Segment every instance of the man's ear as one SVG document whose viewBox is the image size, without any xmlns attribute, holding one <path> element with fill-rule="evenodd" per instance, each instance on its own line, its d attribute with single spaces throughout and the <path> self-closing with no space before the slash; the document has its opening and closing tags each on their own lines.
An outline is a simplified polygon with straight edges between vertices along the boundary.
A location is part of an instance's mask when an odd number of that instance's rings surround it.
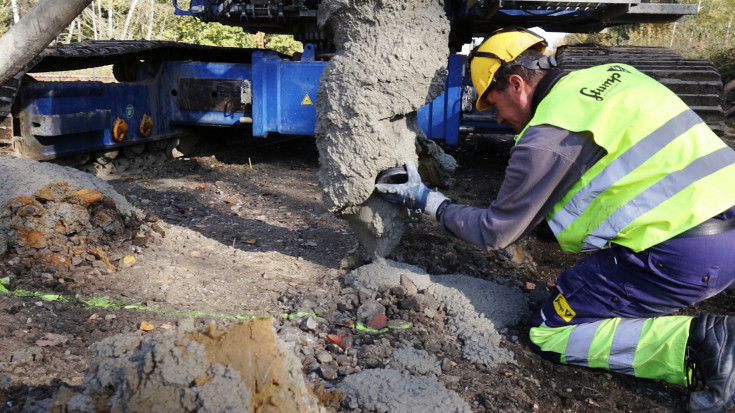
<svg viewBox="0 0 735 413">
<path fill-rule="evenodd" d="M 508 82 L 509 86 L 513 88 L 516 92 L 520 91 L 522 87 L 525 82 L 523 78 L 520 75 L 514 74 L 508 78 Z"/>
</svg>

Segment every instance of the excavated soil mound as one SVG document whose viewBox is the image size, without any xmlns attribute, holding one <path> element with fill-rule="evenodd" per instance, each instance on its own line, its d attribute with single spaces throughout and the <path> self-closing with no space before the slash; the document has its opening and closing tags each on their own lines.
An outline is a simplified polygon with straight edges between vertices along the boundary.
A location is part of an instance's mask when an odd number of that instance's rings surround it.
<svg viewBox="0 0 735 413">
<path fill-rule="evenodd" d="M 78 283 L 87 276 L 92 276 L 117 269 L 120 265 L 131 265 L 131 260 L 125 258 L 133 246 L 144 246 L 149 239 L 150 227 L 144 226 L 125 199 L 102 180 L 76 170 L 57 165 L 4 157 L 0 159 L 0 170 L 6 178 L 0 185 L 0 268 L 6 278 L 5 283 L 15 287 L 42 282 L 47 288 Z"/>
</svg>

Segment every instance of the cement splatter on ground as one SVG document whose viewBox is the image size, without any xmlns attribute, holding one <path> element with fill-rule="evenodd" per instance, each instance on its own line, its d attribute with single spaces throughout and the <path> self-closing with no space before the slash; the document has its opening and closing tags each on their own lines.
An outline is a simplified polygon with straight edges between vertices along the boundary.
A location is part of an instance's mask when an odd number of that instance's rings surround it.
<svg viewBox="0 0 735 413">
<path fill-rule="evenodd" d="M 401 285 L 401 277 L 407 277 L 420 289 L 427 289 L 440 301 L 446 304 L 450 324 L 455 328 L 457 334 L 463 342 L 463 354 L 467 359 L 491 367 L 499 363 L 514 363 L 513 353 L 501 346 L 501 336 L 497 330 L 518 323 L 531 315 L 526 300 L 520 290 L 464 275 L 430 275 L 418 267 L 378 258 L 375 262 L 352 271 L 344 281 L 348 285 L 367 288 L 378 291 L 394 286 Z"/>
<path fill-rule="evenodd" d="M 390 412 L 421 413 L 468 413 L 472 411 L 468 404 L 455 392 L 447 389 L 435 379 L 431 378 L 406 375 L 390 369 L 373 369 L 351 375 L 339 384 L 338 389 L 346 395 L 345 405 L 349 408 L 361 411 Z"/>
</svg>

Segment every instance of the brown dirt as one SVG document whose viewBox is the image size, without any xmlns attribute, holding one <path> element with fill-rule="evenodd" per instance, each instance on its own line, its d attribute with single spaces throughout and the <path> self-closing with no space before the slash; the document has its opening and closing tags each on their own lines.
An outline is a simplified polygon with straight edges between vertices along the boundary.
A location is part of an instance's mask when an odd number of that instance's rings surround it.
<svg viewBox="0 0 735 413">
<path fill-rule="evenodd" d="M 380 347 L 407 340 L 434 355 L 446 368 L 437 378 L 448 388 L 458 392 L 476 412 L 517 411 L 560 412 L 638 411 L 684 412 L 686 403 L 686 389 L 656 381 L 642 380 L 603 371 L 555 365 L 530 352 L 524 325 L 504 330 L 505 345 L 516 354 L 517 364 L 486 368 L 462 360 L 457 338 L 445 329 L 441 316 L 430 319 L 420 314 L 409 314 L 413 328 L 379 335 L 348 331 L 340 320 L 354 305 L 359 293 L 343 287 L 342 280 L 349 267 L 363 263 L 359 256 L 351 253 L 357 244 L 348 226 L 325 209 L 317 180 L 318 154 L 311 138 L 257 148 L 251 145 L 217 147 L 207 153 L 181 159 L 111 180 L 111 184 L 146 214 L 156 217 L 166 236 L 155 236 L 144 246 L 135 246 L 128 252 L 135 257 L 135 265 L 114 271 L 103 271 L 51 287 L 44 280 L 20 275 L 12 287 L 64 295 L 68 301 L 46 301 L 36 297 L 0 296 L 0 412 L 28 411 L 62 386 L 79 386 L 92 357 L 91 344 L 118 333 L 151 334 L 186 317 L 194 317 L 201 327 L 212 321 L 227 325 L 236 314 L 289 314 L 304 306 L 326 315 L 306 340 L 338 357 L 341 352 L 326 335 L 338 333 L 353 342 L 345 345 L 359 350 L 346 352 L 352 359 L 339 375 L 319 364 L 301 352 L 308 380 L 318 388 L 320 382 L 332 383 L 347 373 L 380 364 Z M 412 224 L 391 259 L 421 266 L 431 273 L 462 273 L 529 290 L 529 283 L 543 286 L 580 257 L 562 252 L 545 231 L 539 230 L 519 243 L 534 261 L 519 265 L 502 254 L 485 252 L 448 237 L 436 223 L 425 220 Z M 447 149 L 459 162 L 454 187 L 444 193 L 470 205 L 486 205 L 491 201 L 503 175 L 508 143 L 480 139 L 461 150 Z M 724 294 L 699 306 L 715 313 L 735 313 L 733 294 Z M 112 302 L 139 306 L 135 308 L 86 306 L 80 302 L 90 297 L 104 297 Z M 156 330 L 147 332 L 139 330 L 142 321 L 150 323 Z M 371 350 L 378 361 L 368 361 Z"/>
</svg>

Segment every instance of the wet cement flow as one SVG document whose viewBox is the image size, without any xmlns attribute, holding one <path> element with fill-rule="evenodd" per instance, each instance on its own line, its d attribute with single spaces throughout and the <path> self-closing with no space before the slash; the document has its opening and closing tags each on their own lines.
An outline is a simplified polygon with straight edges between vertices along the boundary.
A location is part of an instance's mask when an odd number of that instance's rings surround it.
<svg viewBox="0 0 735 413">
<path fill-rule="evenodd" d="M 401 209 L 389 204 L 373 193 L 376 178 L 381 171 L 418 160 L 417 143 L 423 133 L 417 122 L 416 110 L 432 100 L 441 93 L 446 75 L 449 27 L 442 2 L 437 0 L 418 0 L 410 2 L 335 0 L 321 2 L 318 21 L 332 34 L 337 51 L 323 71 L 316 102 L 317 114 L 316 134 L 321 166 L 319 177 L 324 193 L 324 198 L 332 211 L 348 221 L 368 254 L 374 256 L 385 256 L 398 244 L 406 226 L 406 219 Z"/>
</svg>

